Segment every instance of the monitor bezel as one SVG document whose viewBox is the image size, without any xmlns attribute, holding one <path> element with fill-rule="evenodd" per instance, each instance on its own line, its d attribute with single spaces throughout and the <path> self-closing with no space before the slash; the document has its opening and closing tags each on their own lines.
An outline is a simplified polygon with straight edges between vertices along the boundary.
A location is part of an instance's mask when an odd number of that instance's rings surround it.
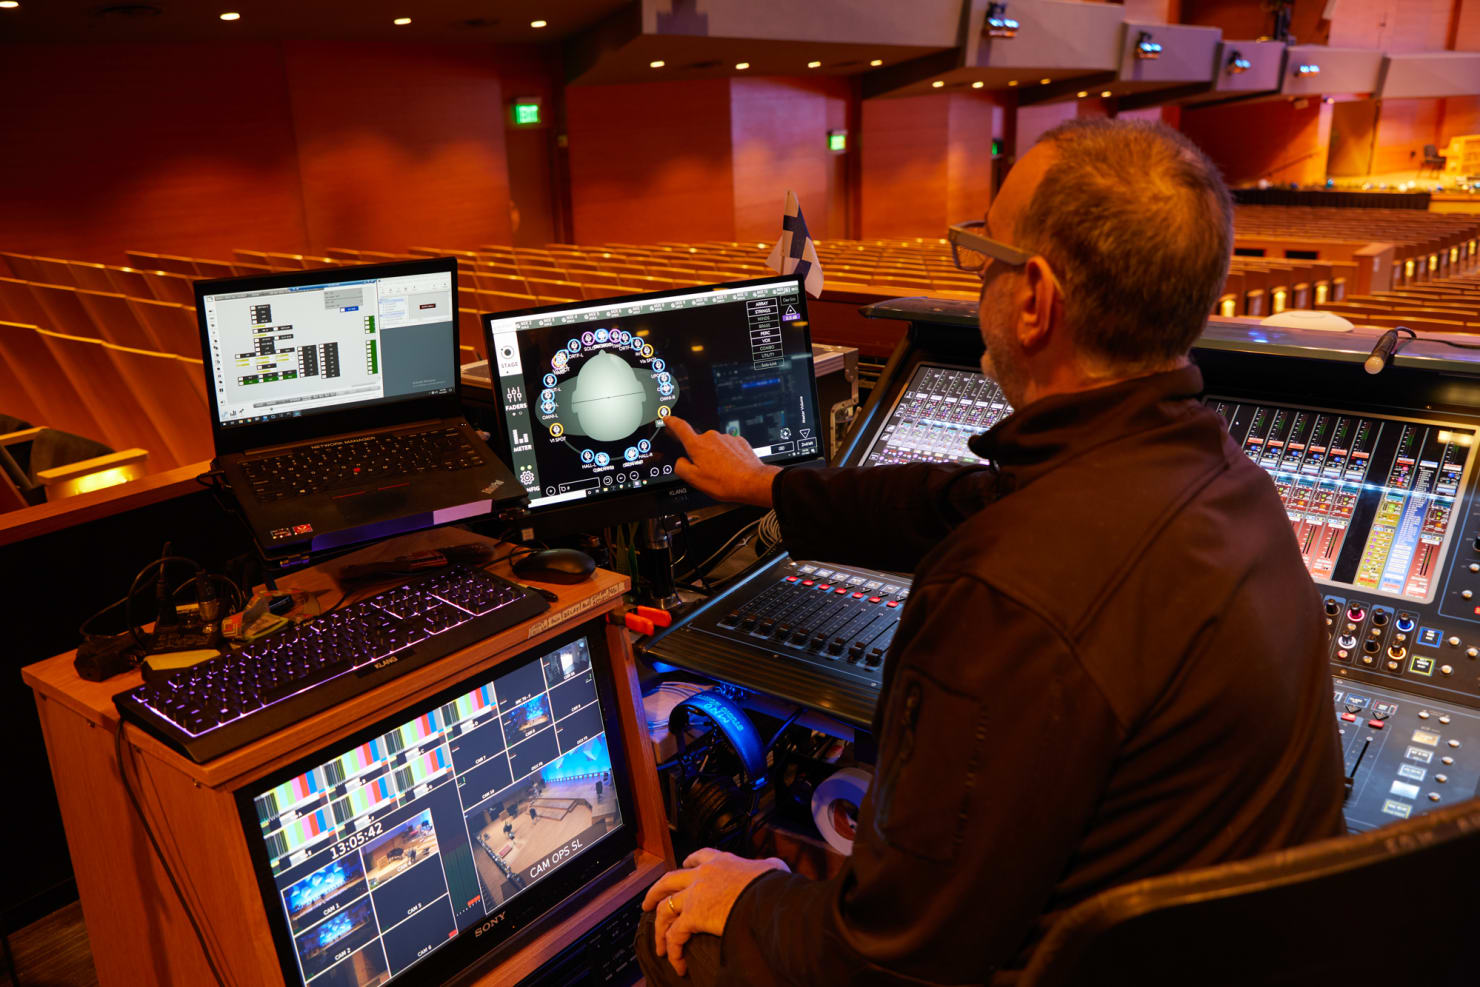
<svg viewBox="0 0 1480 987">
<path fill-rule="evenodd" d="M 333 267 L 194 281 L 197 324 L 206 379 L 210 418 L 217 456 L 299 441 L 306 437 L 318 437 L 462 415 L 462 388 L 458 344 L 458 305 L 457 258 L 447 257 Z M 438 272 L 450 273 L 452 289 L 452 337 L 450 351 L 453 362 L 454 389 L 449 394 L 398 399 L 381 404 L 359 404 L 343 410 L 317 412 L 300 417 L 242 425 L 224 425 L 219 418 L 216 384 L 217 369 L 212 362 L 210 335 L 206 320 L 205 299 L 206 295 L 299 287 L 332 280 L 361 280 L 414 275 Z"/>
<path fill-rule="evenodd" d="M 716 502 L 676 478 L 655 484 L 544 507 L 522 507 L 505 512 L 501 517 L 544 538 L 582 533 L 616 524 L 670 515 Z M 493 322 L 549 314 L 612 303 L 628 303 L 715 290 L 761 287 L 789 282 L 797 284 L 799 297 L 808 310 L 801 324 L 810 360 L 812 342 L 810 305 L 803 280 L 791 274 L 559 303 L 491 313 L 479 313 L 484 345 L 488 355 L 494 426 L 490 445 L 506 465 L 513 462 L 496 362 L 493 356 Z M 768 465 L 787 466 L 825 464 L 825 443 L 819 443 L 818 453 L 768 460 Z M 814 367 L 809 377 L 814 415 L 822 417 Z"/>
<path fill-rule="evenodd" d="M 456 938 L 401 972 L 412 975 L 405 983 L 444 982 L 475 966 L 485 965 L 497 954 L 515 946 L 514 936 L 564 913 L 572 897 L 616 868 L 633 862 L 638 830 L 635 795 L 617 698 L 616 670 L 608 647 L 605 618 L 586 621 L 546 641 L 482 668 L 423 700 L 406 705 L 358 731 L 322 745 L 288 765 L 256 778 L 233 793 L 245 842 L 285 984 L 303 984 L 288 920 L 280 905 L 280 893 L 272 876 L 254 804 L 255 794 L 272 788 L 331 758 L 328 752 L 349 750 L 498 676 L 500 668 L 540 658 L 583 636 L 587 638 L 592 667 L 622 823 L 593 846 L 510 900 L 502 910 L 460 930 Z"/>
</svg>

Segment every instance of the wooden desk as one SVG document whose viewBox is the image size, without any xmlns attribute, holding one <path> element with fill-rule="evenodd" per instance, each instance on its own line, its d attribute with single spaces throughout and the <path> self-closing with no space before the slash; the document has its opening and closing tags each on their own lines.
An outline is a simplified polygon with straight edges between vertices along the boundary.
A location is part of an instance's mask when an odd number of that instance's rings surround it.
<svg viewBox="0 0 1480 987">
<path fill-rule="evenodd" d="M 143 807 L 228 985 L 284 983 L 235 804 L 234 792 L 318 747 L 333 742 L 481 670 L 490 669 L 582 622 L 618 607 L 630 583 L 624 575 L 598 570 L 592 579 L 576 586 L 550 586 L 560 597 L 544 615 L 386 683 L 339 706 L 200 766 L 130 725 L 124 735 Z M 77 678 L 69 652 L 24 668 L 23 677 L 35 695 L 100 983 L 199 986 L 213 981 L 189 922 L 126 797 L 115 752 L 119 720 L 111 696 L 140 683 L 137 672 L 98 684 Z M 636 673 L 625 633 L 607 624 L 624 746 L 635 789 L 636 871 L 600 894 L 565 921 L 532 939 L 478 983 L 512 985 L 594 926 L 672 865 L 673 853 L 646 731 Z M 455 529 L 440 529 L 375 546 L 328 564 L 331 572 L 348 563 L 395 557 L 433 544 L 485 540 Z M 283 578 L 279 584 L 313 592 L 331 606 L 343 591 L 329 571 L 314 569 Z M 493 570 L 507 576 L 507 563 Z"/>
</svg>

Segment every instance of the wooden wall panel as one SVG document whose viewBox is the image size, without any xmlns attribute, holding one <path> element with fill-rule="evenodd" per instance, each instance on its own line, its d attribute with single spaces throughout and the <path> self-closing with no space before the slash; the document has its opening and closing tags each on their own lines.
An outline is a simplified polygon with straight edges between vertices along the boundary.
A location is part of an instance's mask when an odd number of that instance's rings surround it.
<svg viewBox="0 0 1480 987">
<path fill-rule="evenodd" d="M 1373 156 L 1372 173 L 1379 174 L 1415 170 L 1422 165 L 1424 144 L 1441 144 L 1439 139 L 1442 101 L 1437 99 L 1381 100 L 1377 122 L 1377 138 Z"/>
<path fill-rule="evenodd" d="M 1262 177 L 1274 182 L 1316 183 L 1325 180 L 1329 140 L 1329 108 L 1318 99 L 1292 101 L 1279 100 L 1201 108 L 1183 108 L 1180 128 L 1219 166 L 1229 184 L 1253 183 Z"/>
<path fill-rule="evenodd" d="M 332 246 L 396 251 L 412 244 L 466 249 L 485 242 L 509 242 L 508 187 L 504 145 L 503 104 L 495 59 L 482 47 L 377 43 L 292 42 L 284 47 L 298 147 L 309 246 L 315 253 Z"/>
<path fill-rule="evenodd" d="M 831 229 L 832 185 L 835 179 L 835 154 L 827 149 L 827 134 L 833 103 L 846 106 L 848 87 L 846 80 L 765 78 L 738 78 L 731 80 L 730 101 L 733 164 L 735 240 L 774 241 L 780 234 L 780 218 L 788 189 L 795 191 L 814 238 L 842 237 L 842 230 Z"/>
<path fill-rule="evenodd" d="M 574 241 L 583 243 L 734 239 L 733 177 L 728 79 L 570 87 L 566 93 Z"/>
<path fill-rule="evenodd" d="M 1377 48 L 1391 52 L 1432 51 L 1445 49 L 1452 6 L 1460 0 L 1340 0 L 1331 23 L 1329 45 L 1336 47 Z"/>
<path fill-rule="evenodd" d="M 274 44 L 226 43 L 211 45 L 7 45 L 0 61 L 0 89 L 7 93 L 4 116 L 7 150 L 0 158 L 0 249 L 122 265 L 126 248 L 187 255 L 228 256 L 233 245 L 299 251 L 305 244 L 296 150 L 280 56 Z"/>
<path fill-rule="evenodd" d="M 947 177 L 946 214 L 948 223 L 959 223 L 984 217 L 991 201 L 992 138 L 1001 130 L 1001 108 L 987 98 L 957 94 L 949 97 L 947 157 Z M 943 229 L 936 234 L 945 235 Z"/>
<path fill-rule="evenodd" d="M 864 101 L 862 116 L 861 155 L 861 236 L 866 238 L 937 235 L 953 220 L 947 213 L 948 168 L 945 151 L 950 111 L 949 97 L 932 95 Z"/>
</svg>

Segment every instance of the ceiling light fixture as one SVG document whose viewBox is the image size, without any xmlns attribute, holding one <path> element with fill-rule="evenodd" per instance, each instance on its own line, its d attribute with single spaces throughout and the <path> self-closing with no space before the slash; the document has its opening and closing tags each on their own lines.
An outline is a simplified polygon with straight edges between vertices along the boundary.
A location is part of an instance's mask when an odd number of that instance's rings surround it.
<svg viewBox="0 0 1480 987">
<path fill-rule="evenodd" d="M 1041 85 L 1046 85 L 1051 83 L 1051 78 L 1046 77 L 1039 80 Z"/>
<path fill-rule="evenodd" d="M 972 88 L 976 89 L 980 89 L 984 87 L 985 83 L 979 80 L 972 83 Z"/>
<path fill-rule="evenodd" d="M 869 62 L 871 67 L 878 67 L 883 65 L 883 59 L 874 59 Z"/>
<path fill-rule="evenodd" d="M 818 60 L 808 61 L 807 66 L 809 69 L 813 69 L 821 67 L 822 62 Z"/>
<path fill-rule="evenodd" d="M 542 19 L 530 21 L 530 27 L 536 29 L 541 29 L 547 27 L 547 21 Z"/>
<path fill-rule="evenodd" d="M 941 88 L 945 85 L 944 81 L 940 80 L 936 80 L 931 83 L 933 88 Z"/>
<path fill-rule="evenodd" d="M 666 63 L 662 60 L 655 60 L 650 62 L 650 68 L 657 69 L 664 67 Z"/>
<path fill-rule="evenodd" d="M 19 3 L 18 0 L 0 0 L 0 8 L 9 9 L 14 9 L 19 7 Z"/>
<path fill-rule="evenodd" d="M 1112 96 L 1112 92 L 1109 90 L 1101 91 L 1100 96 L 1103 98 L 1109 98 Z"/>
<path fill-rule="evenodd" d="M 1088 93 L 1087 91 L 1080 91 L 1076 94 L 1078 98 L 1083 98 L 1087 97 Z"/>
<path fill-rule="evenodd" d="M 749 69 L 751 63 L 747 62 L 739 62 L 735 64 L 735 69 L 741 71 Z"/>
<path fill-rule="evenodd" d="M 393 20 L 393 24 L 397 26 L 402 26 L 409 25 L 412 21 L 411 17 L 398 17 Z"/>
<path fill-rule="evenodd" d="M 234 21 L 239 20 L 241 16 L 239 12 L 226 12 L 219 15 L 219 19 L 226 21 Z"/>
<path fill-rule="evenodd" d="M 1007 83 L 1009 87 L 1015 87 L 1019 85 L 1018 80 L 1011 80 Z"/>
</svg>

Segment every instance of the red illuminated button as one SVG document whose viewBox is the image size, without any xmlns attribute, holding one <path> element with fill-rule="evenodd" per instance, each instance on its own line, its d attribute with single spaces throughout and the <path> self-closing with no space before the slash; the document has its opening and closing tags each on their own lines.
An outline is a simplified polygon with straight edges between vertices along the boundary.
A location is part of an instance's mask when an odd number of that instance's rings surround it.
<svg viewBox="0 0 1480 987">
<path fill-rule="evenodd" d="M 891 600 L 886 603 L 887 607 L 893 608 L 898 606 L 898 601 L 894 600 Z"/>
<path fill-rule="evenodd" d="M 802 585 L 810 587 L 815 585 L 815 581 L 809 579 L 802 581 Z"/>
<path fill-rule="evenodd" d="M 864 597 L 864 593 L 860 592 L 854 592 L 851 596 L 855 599 L 861 599 Z"/>
<path fill-rule="evenodd" d="M 882 598 L 877 596 L 872 596 L 868 598 L 869 602 L 873 604 L 877 604 L 881 602 Z"/>
<path fill-rule="evenodd" d="M 829 591 L 832 587 L 830 583 L 822 583 L 818 584 L 818 588 L 824 591 Z"/>
<path fill-rule="evenodd" d="M 1350 713 L 1342 713 L 1340 718 L 1347 722 L 1355 722 L 1357 718 L 1354 714 Z"/>
<path fill-rule="evenodd" d="M 798 581 L 800 577 L 795 575 L 787 576 L 785 581 L 794 583 Z"/>
<path fill-rule="evenodd" d="M 1368 727 L 1375 729 L 1383 729 L 1385 725 L 1384 721 L 1375 719 L 1368 720 Z"/>
<path fill-rule="evenodd" d="M 846 588 L 841 586 L 834 589 L 833 592 L 840 595 L 846 595 L 848 592 Z"/>
</svg>

